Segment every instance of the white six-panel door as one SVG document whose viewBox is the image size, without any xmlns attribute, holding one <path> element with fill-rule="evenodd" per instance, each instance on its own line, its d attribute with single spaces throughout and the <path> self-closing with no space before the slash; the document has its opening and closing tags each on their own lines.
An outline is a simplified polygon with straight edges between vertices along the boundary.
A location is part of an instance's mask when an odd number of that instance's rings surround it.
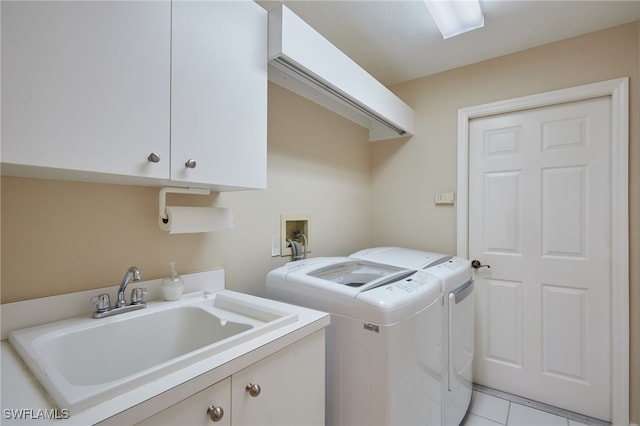
<svg viewBox="0 0 640 426">
<path fill-rule="evenodd" d="M 491 266 L 477 271 L 477 341 L 474 379 L 478 383 L 605 420 L 611 420 L 611 369 L 610 196 L 610 96 L 474 119 L 469 122 L 469 256 Z"/>
</svg>

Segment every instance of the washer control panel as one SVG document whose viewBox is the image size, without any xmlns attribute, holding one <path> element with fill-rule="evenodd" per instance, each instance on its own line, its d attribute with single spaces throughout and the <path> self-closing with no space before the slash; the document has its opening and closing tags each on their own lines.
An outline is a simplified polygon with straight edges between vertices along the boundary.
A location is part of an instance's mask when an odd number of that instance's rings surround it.
<svg viewBox="0 0 640 426">
<path fill-rule="evenodd" d="M 395 291 L 399 290 L 408 293 L 412 293 L 421 289 L 428 283 L 430 277 L 422 274 L 415 274 L 415 275 L 395 283 L 389 285 L 388 288 L 389 291 Z"/>
<path fill-rule="evenodd" d="M 356 297 L 357 300 L 376 306 L 380 309 L 391 310 L 410 304 L 421 304 L 426 303 L 428 299 L 436 300 L 440 298 L 441 290 L 441 282 L 439 278 L 430 274 L 418 270 L 415 274 L 397 281 L 366 291 L 359 293 Z"/>
</svg>

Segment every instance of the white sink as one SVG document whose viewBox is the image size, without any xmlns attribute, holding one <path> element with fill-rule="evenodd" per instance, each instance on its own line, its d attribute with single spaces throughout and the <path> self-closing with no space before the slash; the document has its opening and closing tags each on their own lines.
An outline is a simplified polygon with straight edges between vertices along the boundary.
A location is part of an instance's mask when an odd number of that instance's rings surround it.
<svg viewBox="0 0 640 426">
<path fill-rule="evenodd" d="M 296 321 L 297 315 L 250 304 L 230 293 L 200 293 L 177 302 L 153 302 L 145 309 L 101 319 L 76 318 L 10 332 L 9 339 L 11 343 L 60 408 L 68 409 L 71 413 L 79 411 L 112 398 L 125 390 L 148 383 L 159 377 L 226 350 L 266 332 Z"/>
</svg>

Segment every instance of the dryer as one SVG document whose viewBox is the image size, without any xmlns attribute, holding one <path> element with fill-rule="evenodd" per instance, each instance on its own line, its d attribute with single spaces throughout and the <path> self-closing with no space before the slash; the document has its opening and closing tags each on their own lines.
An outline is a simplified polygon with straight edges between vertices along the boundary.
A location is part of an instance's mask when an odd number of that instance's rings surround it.
<svg viewBox="0 0 640 426">
<path fill-rule="evenodd" d="M 328 425 L 442 425 L 443 353 L 442 281 L 435 275 L 416 269 L 376 263 L 348 257 L 328 257 L 292 262 L 270 272 L 266 279 L 266 295 L 271 298 L 332 313 L 331 323 L 327 330 L 327 377 L 326 420 Z"/>
<path fill-rule="evenodd" d="M 474 351 L 474 311 L 473 276 L 469 261 L 463 258 L 436 253 L 396 247 L 377 247 L 362 250 L 351 255 L 352 258 L 424 271 L 438 277 L 442 283 L 443 319 L 443 365 L 445 369 L 443 373 L 442 424 L 449 425 L 459 425 L 466 413 L 472 396 L 472 370 Z"/>
</svg>

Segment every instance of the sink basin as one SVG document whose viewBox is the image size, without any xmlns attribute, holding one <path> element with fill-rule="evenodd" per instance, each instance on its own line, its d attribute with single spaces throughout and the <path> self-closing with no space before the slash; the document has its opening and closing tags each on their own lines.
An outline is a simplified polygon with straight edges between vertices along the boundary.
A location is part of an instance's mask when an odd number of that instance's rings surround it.
<svg viewBox="0 0 640 426">
<path fill-rule="evenodd" d="M 189 353 L 198 349 L 231 337 L 253 327 L 249 324 L 229 321 L 223 327 L 220 320 L 210 312 L 198 306 L 181 306 L 173 309 L 158 311 L 128 319 L 93 327 L 49 333 L 34 342 L 34 347 L 45 360 L 54 368 L 72 385 L 92 385 L 105 383 L 123 378 Z"/>
<path fill-rule="evenodd" d="M 297 320 L 297 315 L 261 307 L 233 297 L 233 291 L 213 294 L 202 294 L 177 302 L 150 303 L 148 308 L 103 319 L 76 318 L 15 331 L 9 334 L 10 342 L 57 404 L 73 413 L 112 398 L 125 390 L 142 385 L 200 360 L 205 359 L 264 333 Z"/>
</svg>

